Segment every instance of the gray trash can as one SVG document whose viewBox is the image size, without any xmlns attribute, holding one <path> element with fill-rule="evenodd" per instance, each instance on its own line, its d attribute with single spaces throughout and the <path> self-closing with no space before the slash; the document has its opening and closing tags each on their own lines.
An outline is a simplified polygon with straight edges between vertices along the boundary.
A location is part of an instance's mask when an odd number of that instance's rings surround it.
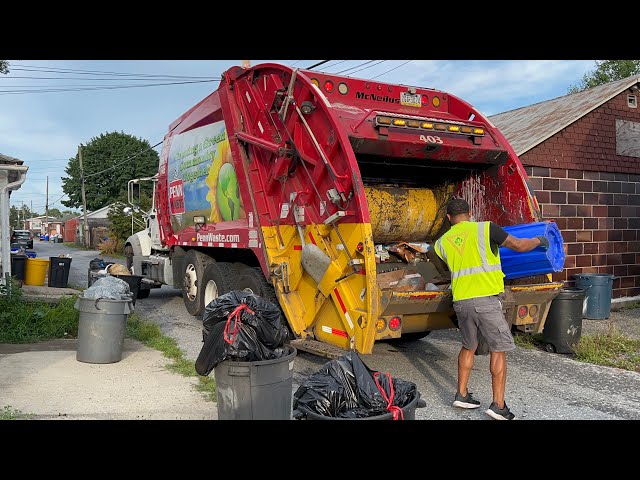
<svg viewBox="0 0 640 480">
<path fill-rule="evenodd" d="M 128 315 L 134 308 L 131 300 L 98 299 L 79 297 L 74 307 L 80 312 L 78 329 L 77 352 L 76 359 L 81 362 L 102 364 L 119 362 L 122 358 L 122 353 Z"/>
<path fill-rule="evenodd" d="M 297 350 L 293 347 L 286 345 L 289 353 L 282 357 L 270 360 L 247 362 L 231 360 L 226 360 L 218 364 L 214 369 L 217 394 L 218 420 L 292 420 L 293 370 L 293 365 Z"/>
<path fill-rule="evenodd" d="M 583 318 L 590 319 L 609 319 L 612 295 L 612 285 L 615 277 L 610 274 L 598 274 L 584 273 L 574 275 L 576 288 L 585 289 L 585 297 L 583 307 Z"/>
</svg>

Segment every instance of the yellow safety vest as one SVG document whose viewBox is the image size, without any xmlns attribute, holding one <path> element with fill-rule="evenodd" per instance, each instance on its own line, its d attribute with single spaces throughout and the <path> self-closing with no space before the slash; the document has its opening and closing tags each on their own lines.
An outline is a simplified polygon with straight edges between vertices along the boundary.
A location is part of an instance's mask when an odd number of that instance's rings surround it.
<svg viewBox="0 0 640 480">
<path fill-rule="evenodd" d="M 435 250 L 437 254 L 448 266 L 451 272 L 453 300 L 457 301 L 472 298 L 496 295 L 504 291 L 504 274 L 501 269 L 499 250 L 496 246 L 495 252 L 491 249 L 490 234 L 490 222 L 478 222 L 464 221 L 452 226 L 435 244 Z"/>
</svg>

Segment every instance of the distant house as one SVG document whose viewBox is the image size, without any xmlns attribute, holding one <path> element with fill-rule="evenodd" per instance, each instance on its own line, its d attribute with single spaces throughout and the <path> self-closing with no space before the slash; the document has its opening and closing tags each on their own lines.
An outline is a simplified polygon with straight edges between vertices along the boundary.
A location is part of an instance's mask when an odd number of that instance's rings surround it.
<svg viewBox="0 0 640 480">
<path fill-rule="evenodd" d="M 50 216 L 48 217 L 43 215 L 25 220 L 25 228 L 38 235 L 43 235 L 47 234 L 51 236 L 64 233 L 64 221 Z"/>
<path fill-rule="evenodd" d="M 615 275 L 613 297 L 640 296 L 640 108 L 638 108 L 640 76 L 635 76 L 579 92 L 495 115 L 489 117 L 511 144 L 524 165 L 545 219 L 555 219 L 564 237 L 566 258 L 564 271 L 554 275 L 554 281 L 573 281 L 573 275 L 580 273 L 606 273 Z"/>
<path fill-rule="evenodd" d="M 94 246 L 96 245 L 98 238 L 91 238 L 91 232 L 103 232 L 110 227 L 110 222 L 108 218 L 108 214 L 111 204 L 92 212 L 87 212 L 87 222 L 90 233 L 90 244 Z M 65 223 L 65 232 L 64 241 L 74 242 L 78 244 L 83 244 L 82 235 L 83 237 L 83 226 L 84 216 L 83 214 L 67 219 Z"/>
</svg>

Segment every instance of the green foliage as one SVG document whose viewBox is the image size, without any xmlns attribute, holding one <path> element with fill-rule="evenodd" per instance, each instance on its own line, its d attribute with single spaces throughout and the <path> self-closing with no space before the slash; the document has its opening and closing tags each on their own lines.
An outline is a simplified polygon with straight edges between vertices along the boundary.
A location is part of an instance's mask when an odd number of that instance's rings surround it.
<svg viewBox="0 0 640 480">
<path fill-rule="evenodd" d="M 579 84 L 569 87 L 568 93 L 574 93 L 607 83 L 640 74 L 640 60 L 604 60 L 595 62 L 596 68 L 592 71 L 585 74 Z"/>
<path fill-rule="evenodd" d="M 33 417 L 33 414 L 26 414 L 17 409 L 15 409 L 10 405 L 5 405 L 0 411 L 0 420 L 10 420 L 29 419 Z"/>
<path fill-rule="evenodd" d="M 93 138 L 82 150 L 87 206 L 88 211 L 99 209 L 126 195 L 127 189 L 127 184 L 130 179 L 154 175 L 157 171 L 159 160 L 157 152 L 151 149 L 148 141 L 120 132 L 110 132 Z M 61 201 L 66 207 L 81 208 L 82 202 L 79 161 L 77 153 L 65 169 L 66 177 L 62 177 L 63 190 L 68 196 L 68 200 Z M 110 167 L 116 167 L 97 175 L 91 175 L 102 171 Z M 135 156 L 130 160 L 125 159 Z"/>
<path fill-rule="evenodd" d="M 76 299 L 72 298 L 61 299 L 57 304 L 49 304 L 38 302 L 26 302 L 22 300 L 22 291 L 18 288 L 13 288 L 11 297 L 0 297 L 0 343 L 26 343 L 55 338 L 73 338 L 77 336 L 79 313 L 74 307 Z"/>
<path fill-rule="evenodd" d="M 0 60 L 0 74 L 5 74 L 9 73 L 9 65 L 8 61 L 4 60 Z"/>
<path fill-rule="evenodd" d="M 63 215 L 61 211 L 59 209 L 55 208 L 49 208 L 48 213 L 49 218 L 52 219 L 52 218 L 57 219 L 61 219 Z"/>
<path fill-rule="evenodd" d="M 10 217 L 9 224 L 14 228 L 19 229 L 23 229 L 23 220 L 30 218 L 33 216 L 29 208 L 25 205 L 12 205 L 10 208 Z"/>
<path fill-rule="evenodd" d="M 111 223 L 111 231 L 114 237 L 124 242 L 131 234 L 136 232 L 142 230 L 145 222 L 141 212 L 147 212 L 151 209 L 152 203 L 151 195 L 152 197 L 151 185 L 144 185 L 143 183 L 142 187 L 149 186 L 149 191 L 145 189 L 141 191 L 138 199 L 140 212 L 132 212 L 134 220 L 133 232 L 132 231 L 132 216 L 124 214 L 123 209 L 128 206 L 130 206 L 126 200 L 126 196 L 121 197 L 118 201 L 113 204 L 109 210 L 108 217 Z"/>
<path fill-rule="evenodd" d="M 184 376 L 195 377 L 199 377 L 199 384 L 196 386 L 197 390 L 205 394 L 205 398 L 211 401 L 216 401 L 216 387 L 214 379 L 209 377 L 199 376 L 195 370 L 195 364 L 184 357 L 183 353 L 176 344 L 175 340 L 162 334 L 160 328 L 154 323 L 144 321 L 134 312 L 129 316 L 126 333 L 128 337 L 137 340 L 150 347 L 163 352 L 164 356 L 174 361 L 166 367 L 169 369 Z"/>
<path fill-rule="evenodd" d="M 614 367 L 634 371 L 640 371 L 640 340 L 632 339 L 618 332 L 613 324 L 609 323 L 609 331 L 591 335 L 582 336 L 578 344 L 575 349 L 576 360 L 589 363 Z"/>
</svg>

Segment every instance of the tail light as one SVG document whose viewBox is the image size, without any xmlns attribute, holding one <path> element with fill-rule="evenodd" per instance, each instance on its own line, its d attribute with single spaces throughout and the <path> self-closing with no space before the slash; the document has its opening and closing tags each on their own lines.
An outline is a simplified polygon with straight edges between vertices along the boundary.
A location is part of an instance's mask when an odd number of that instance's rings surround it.
<svg viewBox="0 0 640 480">
<path fill-rule="evenodd" d="M 334 86 L 333 82 L 329 80 L 326 80 L 324 83 L 324 88 L 326 92 L 331 93 L 333 92 Z"/>
<path fill-rule="evenodd" d="M 518 317 L 521 318 L 521 319 L 526 317 L 528 313 L 528 308 L 525 304 L 525 306 L 520 306 L 518 309 Z"/>
<path fill-rule="evenodd" d="M 388 325 L 390 330 L 394 331 L 399 329 L 401 326 L 401 321 L 400 317 L 395 316 L 390 319 Z"/>
<path fill-rule="evenodd" d="M 376 329 L 378 332 L 382 332 L 386 327 L 387 326 L 386 322 L 384 318 L 379 318 L 376 323 Z"/>
</svg>

